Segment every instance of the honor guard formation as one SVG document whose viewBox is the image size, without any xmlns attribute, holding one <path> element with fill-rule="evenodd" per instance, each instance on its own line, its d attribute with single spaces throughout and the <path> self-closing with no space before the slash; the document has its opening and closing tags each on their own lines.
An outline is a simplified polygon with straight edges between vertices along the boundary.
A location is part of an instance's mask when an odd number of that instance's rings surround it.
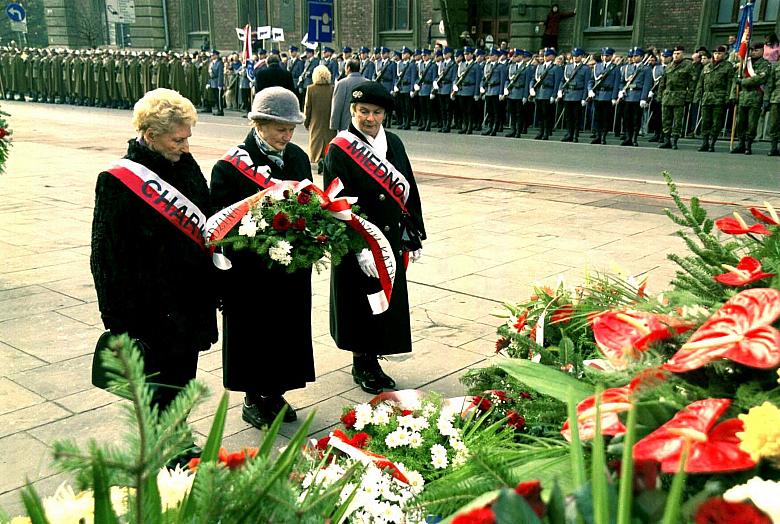
<svg viewBox="0 0 780 524">
<path fill-rule="evenodd" d="M 689 55 L 682 46 L 662 50 L 634 47 L 621 55 L 608 46 L 592 53 L 578 47 L 562 55 L 552 46 L 533 52 L 523 49 L 455 49 L 437 44 L 433 49 L 345 48 L 339 53 L 327 46 L 318 55 L 314 49 L 291 46 L 286 51 L 261 49 L 248 60 L 240 60 L 238 53 L 222 56 L 217 50 L 186 53 L 117 50 L 19 49 L 13 46 L 0 49 L 0 92 L 8 100 L 129 109 L 148 91 L 163 87 L 178 91 L 203 111 L 222 116 L 225 109 L 247 112 L 252 95 L 266 86 L 262 70 L 280 68 L 292 76 L 292 87 L 303 110 L 307 88 L 312 85 L 315 67 L 325 66 L 333 84 L 351 74 L 380 83 L 395 100 L 395 110 L 386 120 L 384 127 L 431 132 L 469 134 L 550 140 L 558 129 L 563 132 L 561 142 L 580 142 L 582 130 L 589 130 L 590 144 L 607 144 L 611 135 L 623 146 L 637 146 L 642 136 L 662 149 L 677 150 L 679 137 L 701 138 L 700 152 L 726 151 L 733 133 L 735 142 L 729 153 L 752 154 L 752 143 L 762 135 L 770 140 L 769 156 L 780 156 L 780 62 L 770 63 L 764 56 L 764 43 L 753 44 L 743 65 L 733 42 L 709 50 L 702 47 Z M 359 66 L 359 73 L 346 66 L 350 61 Z M 727 145 L 716 149 L 719 139 Z"/>
</svg>

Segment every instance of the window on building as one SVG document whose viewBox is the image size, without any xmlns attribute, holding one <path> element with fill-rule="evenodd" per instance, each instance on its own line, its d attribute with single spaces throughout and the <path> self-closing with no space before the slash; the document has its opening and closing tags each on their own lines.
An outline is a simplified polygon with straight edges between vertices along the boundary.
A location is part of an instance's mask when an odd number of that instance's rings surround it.
<svg viewBox="0 0 780 524">
<path fill-rule="evenodd" d="M 208 0 L 183 0 L 182 5 L 185 16 L 185 20 L 188 20 L 189 28 L 190 32 L 209 31 L 208 4 Z"/>
<path fill-rule="evenodd" d="M 238 25 L 242 26 L 249 23 L 253 28 L 260 26 L 268 25 L 267 20 L 266 4 L 265 0 L 238 0 Z"/>
<path fill-rule="evenodd" d="M 636 0 L 591 0 L 590 21 L 590 27 L 630 27 L 633 23 Z"/>
<path fill-rule="evenodd" d="M 411 0 L 385 0 L 381 5 L 383 10 L 384 30 L 392 31 L 393 30 L 408 30 L 410 27 L 410 6 Z"/>
<path fill-rule="evenodd" d="M 754 21 L 764 22 L 776 22 L 780 6 L 780 0 L 755 0 L 753 13 Z M 739 16 L 740 6 L 744 4 L 744 0 L 719 0 L 718 5 L 718 10 L 717 23 L 727 24 L 730 23 L 737 23 Z"/>
</svg>

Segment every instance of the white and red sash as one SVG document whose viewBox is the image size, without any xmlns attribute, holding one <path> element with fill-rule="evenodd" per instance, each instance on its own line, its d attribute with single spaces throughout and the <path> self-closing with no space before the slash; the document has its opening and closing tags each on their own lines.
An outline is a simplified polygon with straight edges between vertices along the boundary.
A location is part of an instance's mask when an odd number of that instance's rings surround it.
<svg viewBox="0 0 780 524">
<path fill-rule="evenodd" d="M 266 165 L 253 164 L 251 157 L 245 149 L 238 147 L 232 147 L 225 155 L 222 159 L 235 167 L 240 173 L 248 178 L 256 184 L 261 189 L 267 189 L 279 181 L 271 178 L 271 168 Z"/>
<path fill-rule="evenodd" d="M 405 176 L 390 162 L 385 158 L 380 157 L 375 151 L 372 146 L 353 133 L 347 130 L 339 132 L 336 137 L 332 140 L 331 144 L 337 146 L 343 151 L 359 166 L 379 184 L 396 202 L 404 213 L 408 214 L 406 205 L 410 192 L 410 185 Z"/>
<path fill-rule="evenodd" d="M 208 250 L 206 234 L 207 217 L 199 208 L 173 186 L 146 167 L 129 159 L 121 159 L 113 162 L 107 171 L 118 179 L 145 202 L 162 215 L 174 226 L 204 250 Z"/>
</svg>

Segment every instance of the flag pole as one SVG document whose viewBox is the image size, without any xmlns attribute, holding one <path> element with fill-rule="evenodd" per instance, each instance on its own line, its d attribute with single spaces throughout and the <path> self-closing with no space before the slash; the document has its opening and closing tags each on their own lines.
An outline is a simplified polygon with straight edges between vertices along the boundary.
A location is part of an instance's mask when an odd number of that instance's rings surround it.
<svg viewBox="0 0 780 524">
<path fill-rule="evenodd" d="M 729 150 L 732 150 L 735 137 L 735 133 L 737 120 L 739 112 L 739 100 L 740 84 L 735 85 L 735 98 L 734 109 L 732 117 L 732 121 L 730 141 Z M 738 79 L 739 77 L 741 79 L 743 75 L 744 63 L 747 58 L 746 56 L 745 60 L 741 60 Z"/>
<path fill-rule="evenodd" d="M 744 69 L 747 61 L 750 57 L 750 42 L 752 38 L 753 27 L 752 12 L 752 0 L 747 0 L 745 4 L 741 9 L 745 9 L 744 14 L 740 14 L 740 30 L 736 44 L 739 45 L 740 65 L 738 78 L 741 83 L 744 73 Z M 735 86 L 735 100 L 734 113 L 732 119 L 732 128 L 730 140 L 730 150 L 733 149 L 735 134 L 736 124 L 739 113 L 739 103 L 740 83 Z M 745 57 L 741 56 L 741 47 L 746 29 L 748 31 L 745 52 Z"/>
</svg>

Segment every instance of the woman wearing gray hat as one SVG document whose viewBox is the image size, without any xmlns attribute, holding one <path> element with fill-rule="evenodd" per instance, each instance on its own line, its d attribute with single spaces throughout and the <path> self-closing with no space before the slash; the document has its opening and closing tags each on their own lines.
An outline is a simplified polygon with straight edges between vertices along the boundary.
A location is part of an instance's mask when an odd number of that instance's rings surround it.
<svg viewBox="0 0 780 524">
<path fill-rule="evenodd" d="M 338 176 L 345 187 L 341 195 L 358 197 L 360 212 L 382 231 L 392 248 L 395 273 L 389 302 L 375 308 L 365 296 L 375 296 L 385 284 L 370 251 L 365 249 L 354 255 L 344 257 L 338 266 L 333 266 L 331 275 L 330 324 L 331 335 L 339 348 L 353 353 L 353 379 L 364 391 L 375 394 L 395 387 L 395 381 L 384 373 L 378 362 L 378 356 L 408 353 L 412 350 L 410 318 L 405 267 L 407 260 L 415 261 L 420 257 L 425 236 L 419 193 L 405 148 L 397 135 L 384 131 L 383 122 L 393 109 L 393 99 L 380 83 L 369 81 L 356 85 L 351 92 L 351 121 L 348 130 L 340 132 L 330 145 L 324 167 L 324 183 L 326 187 Z"/>
<path fill-rule="evenodd" d="M 246 392 L 242 415 L 244 420 L 259 428 L 271 422 L 285 405 L 288 409 L 283 420 L 290 422 L 296 420 L 296 414 L 283 397 L 286 391 L 303 387 L 315 379 L 311 330 L 311 269 L 287 273 L 284 269 L 268 268 L 265 260 L 253 252 L 226 250 L 233 267 L 225 272 L 222 284 L 223 312 L 223 380 L 225 388 Z M 297 97 L 284 87 L 269 87 L 256 95 L 248 116 L 252 128 L 236 154 L 249 155 L 253 167 L 268 166 L 272 178 L 282 180 L 303 180 L 311 177 L 309 158 L 303 150 L 291 142 L 296 126 L 304 121 Z M 219 210 L 258 192 L 261 188 L 252 177 L 252 170 L 240 171 L 230 162 L 221 159 L 213 167 L 211 179 L 212 204 Z"/>
</svg>

